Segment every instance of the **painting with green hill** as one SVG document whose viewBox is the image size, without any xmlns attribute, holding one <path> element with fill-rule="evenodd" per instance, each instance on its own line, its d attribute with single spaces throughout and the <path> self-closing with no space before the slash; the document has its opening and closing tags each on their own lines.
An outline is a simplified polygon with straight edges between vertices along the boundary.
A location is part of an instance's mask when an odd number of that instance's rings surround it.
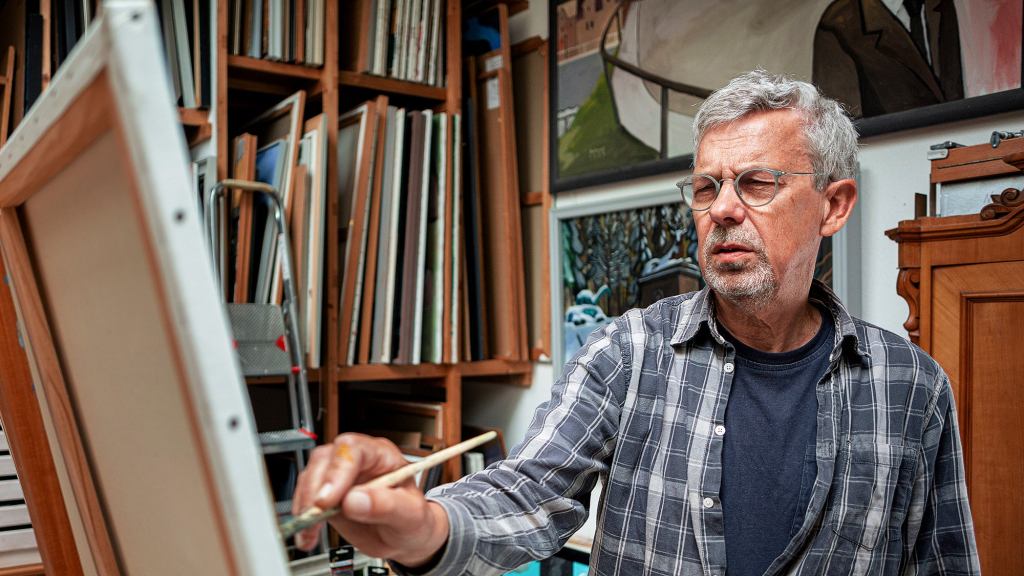
<svg viewBox="0 0 1024 576">
<path fill-rule="evenodd" d="M 552 189 L 558 191 L 689 169 L 693 151 L 693 116 L 708 95 L 742 73 L 757 68 L 813 82 L 824 94 L 842 103 L 854 119 L 861 137 L 1021 108 L 1023 101 L 1021 31 L 1024 2 L 939 0 L 930 3 L 864 2 L 849 0 L 608 0 L 557 0 L 550 4 L 550 37 L 556 39 L 550 68 Z"/>
</svg>

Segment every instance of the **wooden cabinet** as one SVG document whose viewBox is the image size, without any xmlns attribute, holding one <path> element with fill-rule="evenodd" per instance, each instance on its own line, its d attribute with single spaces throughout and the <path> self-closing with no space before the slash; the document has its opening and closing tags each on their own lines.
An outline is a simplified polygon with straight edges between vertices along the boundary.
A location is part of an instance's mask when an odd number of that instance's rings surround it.
<svg viewBox="0 0 1024 576">
<path fill-rule="evenodd" d="M 898 293 L 909 303 L 910 315 L 904 325 L 913 340 L 938 361 L 950 377 L 957 406 L 966 468 L 966 478 L 984 575 L 1024 575 L 1024 548 L 1018 542 L 1024 531 L 1024 409 L 1024 213 L 1024 196 L 1019 189 L 1009 188 L 997 193 L 980 214 L 904 221 L 886 234 L 899 244 Z M 1007 163 L 1024 169 L 1024 163 L 1007 156 Z"/>
</svg>

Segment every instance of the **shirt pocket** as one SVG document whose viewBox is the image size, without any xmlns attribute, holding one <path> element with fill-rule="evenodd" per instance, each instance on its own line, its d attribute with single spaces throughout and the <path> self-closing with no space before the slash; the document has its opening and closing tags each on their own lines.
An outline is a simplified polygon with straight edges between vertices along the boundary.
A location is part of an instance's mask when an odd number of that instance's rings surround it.
<svg viewBox="0 0 1024 576">
<path fill-rule="evenodd" d="M 854 443 L 839 451 L 837 472 L 833 482 L 833 493 L 829 524 L 838 536 L 868 550 L 872 550 L 889 539 L 892 532 L 898 533 L 905 511 L 906 499 L 917 451 L 913 448 L 901 445 L 877 443 Z"/>
</svg>

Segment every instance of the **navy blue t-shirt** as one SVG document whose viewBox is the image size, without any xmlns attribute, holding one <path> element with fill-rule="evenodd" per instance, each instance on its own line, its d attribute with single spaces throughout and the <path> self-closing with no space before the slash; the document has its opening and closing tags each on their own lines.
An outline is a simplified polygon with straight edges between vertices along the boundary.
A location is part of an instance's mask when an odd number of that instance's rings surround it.
<svg viewBox="0 0 1024 576">
<path fill-rule="evenodd" d="M 723 509 L 728 576 L 758 576 L 763 574 L 799 529 L 808 506 L 816 471 L 814 452 L 817 408 L 816 385 L 827 371 L 834 338 L 833 320 L 829 312 L 820 309 L 823 321 L 815 337 L 798 349 L 782 353 L 767 353 L 746 346 L 719 326 L 721 333 L 736 349 L 735 370 L 724 422 L 722 483 L 720 495 Z"/>
</svg>

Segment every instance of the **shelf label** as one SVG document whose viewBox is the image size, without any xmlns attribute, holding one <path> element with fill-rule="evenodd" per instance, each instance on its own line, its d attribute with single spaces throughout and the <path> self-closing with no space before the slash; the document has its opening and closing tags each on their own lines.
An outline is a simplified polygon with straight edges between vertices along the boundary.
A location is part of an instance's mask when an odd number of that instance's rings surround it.
<svg viewBox="0 0 1024 576">
<path fill-rule="evenodd" d="M 498 77 L 487 79 L 485 86 L 486 96 L 486 106 L 489 111 L 500 107 L 501 100 L 499 86 Z"/>
<path fill-rule="evenodd" d="M 487 59 L 484 63 L 484 68 L 487 73 L 495 71 L 500 69 L 503 65 L 503 60 L 502 55 L 498 54 Z"/>
</svg>

